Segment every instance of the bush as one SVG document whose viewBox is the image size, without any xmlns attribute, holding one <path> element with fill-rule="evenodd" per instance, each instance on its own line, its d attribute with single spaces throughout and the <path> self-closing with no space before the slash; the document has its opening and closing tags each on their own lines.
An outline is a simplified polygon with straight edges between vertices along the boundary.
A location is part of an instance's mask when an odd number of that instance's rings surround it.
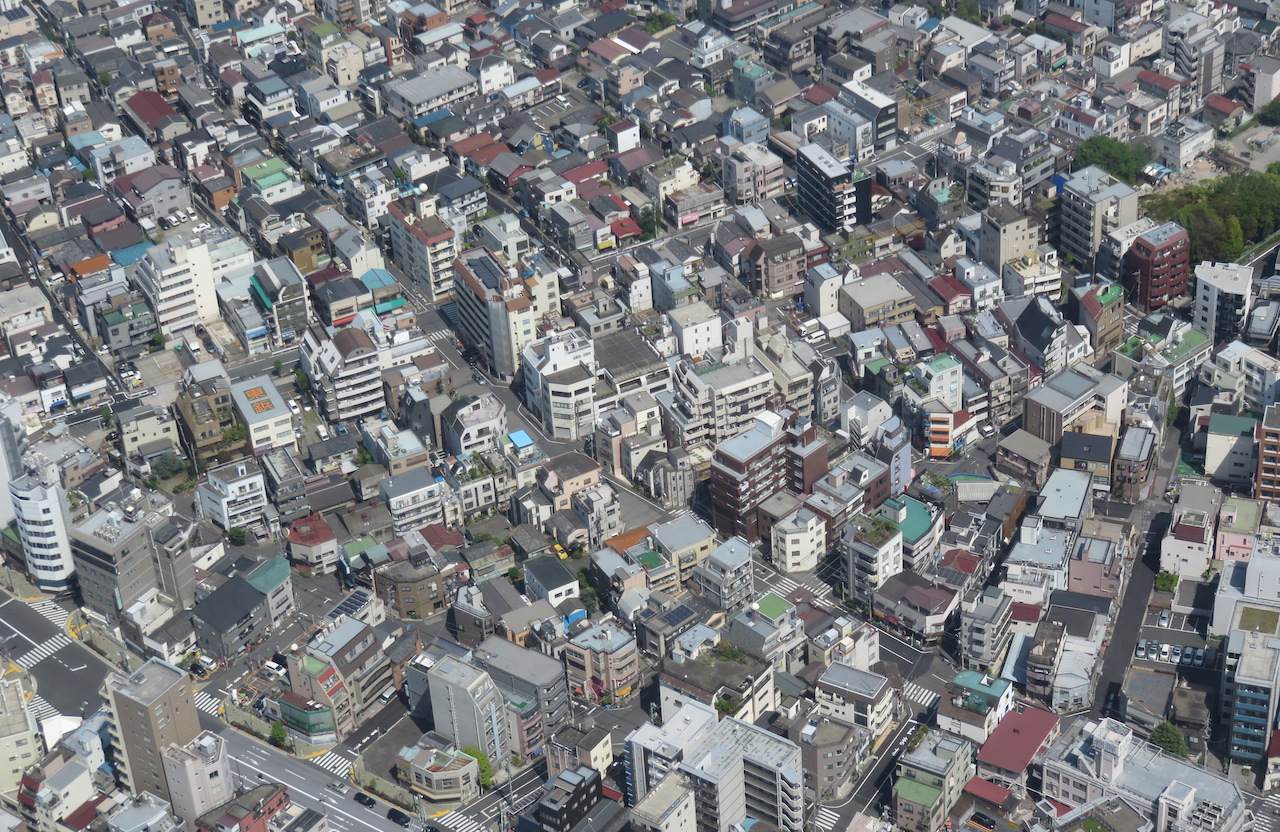
<svg viewBox="0 0 1280 832">
<path fill-rule="evenodd" d="M 188 464 L 171 451 L 163 454 L 153 462 L 151 466 L 153 474 L 161 480 L 169 479 L 189 471 Z"/>
<path fill-rule="evenodd" d="M 245 544 L 247 538 L 247 534 L 244 528 L 236 526 L 231 528 L 226 531 L 226 538 L 234 545 L 240 546 Z"/>
<path fill-rule="evenodd" d="M 1159 572 L 1155 579 L 1155 590 L 1162 592 L 1175 592 L 1180 579 L 1177 574 L 1166 572 Z"/>
<path fill-rule="evenodd" d="M 1280 125 L 1280 99 L 1277 99 L 1264 106 L 1257 114 L 1258 121 L 1262 124 L 1268 126 L 1273 126 Z"/>
<path fill-rule="evenodd" d="M 1152 159 L 1152 153 L 1149 147 L 1145 145 L 1135 146 L 1106 137 L 1096 136 L 1085 141 L 1076 152 L 1075 165 L 1078 168 L 1094 165 L 1102 168 L 1116 177 L 1132 184 L 1144 168 Z"/>
<path fill-rule="evenodd" d="M 286 729 L 283 723 L 278 720 L 272 723 L 269 739 L 270 744 L 278 748 L 283 748 L 287 742 L 288 736 Z"/>
<path fill-rule="evenodd" d="M 487 754 L 478 748 L 472 746 L 464 749 L 464 752 L 477 760 L 482 788 L 488 788 L 492 786 L 493 778 L 493 771 L 491 762 Z"/>
</svg>

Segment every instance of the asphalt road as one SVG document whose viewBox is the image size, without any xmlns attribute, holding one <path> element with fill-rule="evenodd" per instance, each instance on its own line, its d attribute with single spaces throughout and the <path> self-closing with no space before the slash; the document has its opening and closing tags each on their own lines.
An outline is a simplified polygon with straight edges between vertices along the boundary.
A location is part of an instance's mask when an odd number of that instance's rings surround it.
<svg viewBox="0 0 1280 832">
<path fill-rule="evenodd" d="M 61 714 L 78 717 L 96 709 L 99 699 L 97 692 L 111 667 L 102 658 L 81 643 L 70 640 L 63 629 L 27 604 L 6 592 L 0 591 L 0 634 L 9 638 L 5 650 L 9 660 L 27 666 L 24 655 L 44 657 L 26 669 L 36 683 L 36 693 Z"/>
<path fill-rule="evenodd" d="M 1137 545 L 1143 547 L 1139 557 L 1135 557 L 1124 595 L 1117 613 L 1095 692 L 1092 714 L 1100 716 L 1112 694 L 1118 701 L 1142 628 L 1147 605 L 1159 567 L 1160 539 L 1170 520 L 1169 505 L 1162 497 L 1173 475 L 1181 436 L 1177 430 L 1171 430 L 1167 435 L 1158 471 L 1154 474 L 1154 499 L 1144 501 L 1133 507 L 1129 520 L 1133 528 L 1142 532 Z"/>
</svg>

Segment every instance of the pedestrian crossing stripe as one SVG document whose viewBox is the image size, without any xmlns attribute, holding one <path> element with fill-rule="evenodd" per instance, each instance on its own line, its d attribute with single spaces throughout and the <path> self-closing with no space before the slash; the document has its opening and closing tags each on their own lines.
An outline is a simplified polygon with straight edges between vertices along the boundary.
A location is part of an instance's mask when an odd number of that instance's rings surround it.
<svg viewBox="0 0 1280 832">
<path fill-rule="evenodd" d="M 452 333 L 446 330 L 440 330 L 430 333 L 427 337 L 427 339 L 432 342 L 437 342 L 447 340 L 452 337 Z"/>
<path fill-rule="evenodd" d="M 30 670 L 50 655 L 73 643 L 69 637 L 62 633 L 58 633 L 17 658 L 14 662 L 24 670 Z"/>
<path fill-rule="evenodd" d="M 217 716 L 221 705 L 221 700 L 205 691 L 201 690 L 196 692 L 195 697 L 196 706 L 200 710 L 210 715 Z"/>
<path fill-rule="evenodd" d="M 824 806 L 820 806 L 814 814 L 814 822 L 817 828 L 828 831 L 834 829 L 839 820 L 839 816 L 837 812 Z"/>
<path fill-rule="evenodd" d="M 930 706 L 940 698 L 939 695 L 918 684 L 911 682 L 907 682 L 903 684 L 902 695 L 906 698 L 916 702 L 921 705 Z"/>
<path fill-rule="evenodd" d="M 309 760 L 309 762 L 331 773 L 345 776 L 349 771 L 352 765 L 352 761 L 348 758 L 337 752 L 331 750 L 320 756 Z"/>
<path fill-rule="evenodd" d="M 33 718 L 38 722 L 56 716 L 61 716 L 61 713 L 38 694 L 34 694 L 28 701 L 28 708 Z"/>
<path fill-rule="evenodd" d="M 456 832 L 489 832 L 487 826 L 472 818 L 455 811 L 451 811 L 446 814 L 434 819 L 434 823 L 441 825 Z"/>
<path fill-rule="evenodd" d="M 30 603 L 31 608 L 43 617 L 60 628 L 64 628 L 70 614 L 63 607 L 52 601 L 46 599 Z"/>
</svg>

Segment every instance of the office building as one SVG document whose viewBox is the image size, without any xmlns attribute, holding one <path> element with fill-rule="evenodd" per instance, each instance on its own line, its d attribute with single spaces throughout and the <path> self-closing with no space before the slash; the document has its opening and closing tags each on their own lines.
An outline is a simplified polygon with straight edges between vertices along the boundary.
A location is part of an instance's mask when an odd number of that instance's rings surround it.
<svg viewBox="0 0 1280 832">
<path fill-rule="evenodd" d="M 1254 298 L 1254 291 L 1251 266 L 1232 263 L 1204 263 L 1197 264 L 1195 271 L 1193 325 L 1210 338 L 1215 344 L 1235 340 L 1241 335 L 1247 322 Z"/>
<path fill-rule="evenodd" d="M 475 353 L 491 373 L 502 379 L 511 379 L 519 369 L 524 346 L 541 336 L 539 325 L 545 315 L 559 311 L 558 271 L 538 253 L 509 266 L 486 249 L 471 249 L 462 253 L 455 262 L 458 318 L 457 328 L 465 349 Z"/>
<path fill-rule="evenodd" d="M 428 683 L 432 713 L 437 731 L 463 748 L 476 748 L 483 751 L 497 771 L 505 768 L 510 758 L 506 701 L 488 673 L 474 665 L 452 656 L 447 656 L 435 664 L 428 673 Z"/>
<path fill-rule="evenodd" d="M 259 305 L 272 333 L 274 344 L 281 345 L 291 343 L 308 327 L 311 313 L 310 294 L 308 287 L 294 263 L 286 256 L 255 263 L 250 281 L 251 293 Z"/>
<path fill-rule="evenodd" d="M 68 533 L 69 520 L 67 494 L 58 482 L 56 467 L 43 465 L 38 472 L 27 473 L 9 481 L 9 491 L 15 513 L 15 527 L 25 556 L 27 572 L 35 584 L 43 590 L 57 592 L 69 589 L 73 585 L 75 566 Z"/>
<path fill-rule="evenodd" d="M 1136 190 L 1095 166 L 1089 166 L 1072 174 L 1062 187 L 1060 210 L 1060 249 L 1065 257 L 1082 270 L 1092 270 L 1095 255 L 1110 233 L 1137 220 L 1138 196 Z"/>
<path fill-rule="evenodd" d="M 592 703 L 606 701 L 614 705 L 619 705 L 631 700 L 637 693 L 636 685 L 639 678 L 639 655 L 636 639 L 614 621 L 606 619 L 582 631 L 565 644 L 563 657 L 566 666 L 571 695 Z"/>
<path fill-rule="evenodd" d="M 129 676 L 113 673 L 104 680 L 102 693 L 105 700 L 110 743 L 115 762 L 114 770 L 122 787 L 136 794 L 148 792 L 172 804 L 163 757 L 160 751 L 172 745 L 187 746 L 201 733 L 196 708 L 187 673 L 154 657 Z"/>
<path fill-rule="evenodd" d="M 855 226 L 868 224 L 871 220 L 871 179 L 862 171 L 856 171 L 836 158 L 819 144 L 807 144 L 798 149 L 794 158 L 800 207 L 825 231 L 851 230 Z"/>
<path fill-rule="evenodd" d="M 240 422 L 244 425 L 248 449 L 255 457 L 260 457 L 274 449 L 282 449 L 293 452 L 297 450 L 297 432 L 294 427 L 292 412 L 270 376 L 264 375 L 233 382 L 230 387 L 231 400 Z"/>
<path fill-rule="evenodd" d="M 719 712 L 712 706 L 696 701 L 684 703 L 660 728 L 649 721 L 635 729 L 627 736 L 623 751 L 626 776 L 626 803 L 633 807 L 645 799 L 684 759 L 687 750 L 697 747 L 701 740 L 719 721 Z"/>
<path fill-rule="evenodd" d="M 378 631 L 365 622 L 344 615 L 331 621 L 306 645 L 288 654 L 288 675 L 292 692 L 315 702 L 323 713 L 322 719 L 338 740 L 346 738 L 376 708 L 382 708 L 381 697 L 393 684 L 392 668 Z"/>
</svg>

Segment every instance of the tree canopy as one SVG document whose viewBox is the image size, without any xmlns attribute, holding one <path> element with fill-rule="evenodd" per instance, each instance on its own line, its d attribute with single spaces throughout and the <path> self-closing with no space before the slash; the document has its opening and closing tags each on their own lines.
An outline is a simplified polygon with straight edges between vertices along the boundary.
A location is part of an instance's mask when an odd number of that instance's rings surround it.
<svg viewBox="0 0 1280 832">
<path fill-rule="evenodd" d="M 1149 741 L 1169 753 L 1179 757 L 1187 757 L 1189 752 L 1186 740 L 1181 730 L 1168 721 L 1164 721 L 1155 727 L 1150 734 Z"/>
<path fill-rule="evenodd" d="M 1280 125 L 1280 98 L 1269 103 L 1259 110 L 1257 114 L 1258 121 L 1263 125 L 1272 126 Z"/>
<path fill-rule="evenodd" d="M 1144 144 L 1135 146 L 1103 136 L 1095 136 L 1085 141 L 1076 152 L 1075 163 L 1076 169 L 1092 165 L 1100 167 L 1125 182 L 1132 183 L 1136 181 L 1143 168 L 1150 163 L 1152 156 L 1151 148 Z"/>
<path fill-rule="evenodd" d="M 1248 245 L 1261 242 L 1280 229 L 1280 164 L 1273 163 L 1265 173 L 1236 174 L 1163 192 L 1147 199 L 1145 213 L 1154 219 L 1175 221 L 1187 229 L 1191 240 L 1191 257 L 1193 262 L 1206 261 L 1232 262 L 1238 259 Z"/>
</svg>

